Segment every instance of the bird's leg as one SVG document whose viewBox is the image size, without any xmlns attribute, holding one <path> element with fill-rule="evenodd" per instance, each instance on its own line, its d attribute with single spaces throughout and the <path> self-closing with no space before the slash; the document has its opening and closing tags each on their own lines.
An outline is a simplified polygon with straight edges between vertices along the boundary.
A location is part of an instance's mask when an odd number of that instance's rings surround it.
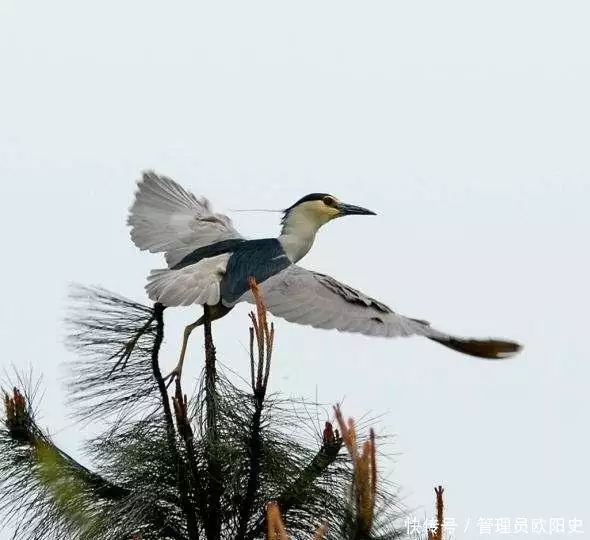
<svg viewBox="0 0 590 540">
<path fill-rule="evenodd" d="M 169 386 L 176 378 L 180 379 L 182 371 L 188 340 L 191 333 L 196 327 L 204 323 L 204 316 L 201 316 L 198 320 L 193 323 L 186 326 L 184 332 L 183 341 L 181 349 L 180 356 L 178 363 L 174 369 L 170 373 L 164 377 L 164 380 L 169 380 L 167 386 Z"/>
<path fill-rule="evenodd" d="M 164 377 L 164 380 L 169 380 L 167 387 L 177 378 L 180 379 L 189 336 L 196 327 L 204 324 L 205 319 L 205 315 L 203 315 L 195 322 L 185 327 L 182 347 L 178 364 L 168 375 Z M 212 306 L 208 306 L 208 312 L 209 320 L 212 321 L 221 318 L 231 311 L 232 307 L 226 307 L 220 302 L 217 304 Z"/>
</svg>

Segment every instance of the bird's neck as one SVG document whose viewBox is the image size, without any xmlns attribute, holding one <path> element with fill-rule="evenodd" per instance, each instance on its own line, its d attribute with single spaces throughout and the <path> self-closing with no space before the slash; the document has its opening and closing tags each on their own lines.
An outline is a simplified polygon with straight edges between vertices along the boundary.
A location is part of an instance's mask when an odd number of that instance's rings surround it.
<svg viewBox="0 0 590 540">
<path fill-rule="evenodd" d="M 280 235 L 278 239 L 289 259 L 295 263 L 305 256 L 311 248 L 320 225 L 302 217 L 302 216 L 293 215 L 287 217 L 284 222 Z"/>
</svg>

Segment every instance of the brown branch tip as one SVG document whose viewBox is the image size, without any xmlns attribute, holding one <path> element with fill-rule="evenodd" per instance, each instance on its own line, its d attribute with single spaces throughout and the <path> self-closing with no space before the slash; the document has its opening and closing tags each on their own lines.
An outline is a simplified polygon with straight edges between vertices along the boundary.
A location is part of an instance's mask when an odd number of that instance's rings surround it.
<svg viewBox="0 0 590 540">
<path fill-rule="evenodd" d="M 443 532 L 444 516 L 444 502 L 443 498 L 444 488 L 441 486 L 439 486 L 434 488 L 436 496 L 436 526 L 428 530 L 428 540 L 443 540 L 444 530 Z"/>
<path fill-rule="evenodd" d="M 256 307 L 256 314 L 251 311 L 249 315 L 253 325 L 250 329 L 250 345 L 252 388 L 256 392 L 261 396 L 265 394 L 270 371 L 270 366 L 274 341 L 274 327 L 273 323 L 268 324 L 267 308 L 260 287 L 254 278 L 249 278 L 249 285 L 255 301 Z M 257 363 L 254 357 L 254 338 L 256 339 L 258 356 Z M 256 363 L 258 368 L 253 368 Z"/>
<path fill-rule="evenodd" d="M 276 502 L 272 502 L 267 505 L 266 513 L 267 515 L 267 540 L 290 540 L 285 527 L 278 504 Z M 324 540 L 328 527 L 325 523 L 318 527 L 311 540 Z"/>
<path fill-rule="evenodd" d="M 259 286 L 255 279 L 251 277 L 249 280 L 249 285 L 255 300 L 256 305 L 257 317 L 260 324 L 258 328 L 263 329 L 267 327 L 266 306 Z"/>
<path fill-rule="evenodd" d="M 4 392 L 5 416 L 5 422 L 7 427 L 11 432 L 19 430 L 26 430 L 27 427 L 30 421 L 29 413 L 24 395 L 15 387 L 11 394 Z"/>
<path fill-rule="evenodd" d="M 185 440 L 192 439 L 193 434 L 188 415 L 188 402 L 187 395 L 182 392 L 180 381 L 176 379 L 175 395 L 172 398 L 173 407 L 177 425 L 177 429 L 179 433 Z"/>
<path fill-rule="evenodd" d="M 354 422 L 351 417 L 346 422 L 339 406 L 335 406 L 334 410 L 343 440 L 352 459 L 354 479 L 352 489 L 352 495 L 356 508 L 357 523 L 361 526 L 365 534 L 369 534 L 373 523 L 377 485 L 376 449 L 374 429 L 371 429 L 369 439 L 363 444 L 360 453 L 358 447 L 358 439 Z"/>
</svg>

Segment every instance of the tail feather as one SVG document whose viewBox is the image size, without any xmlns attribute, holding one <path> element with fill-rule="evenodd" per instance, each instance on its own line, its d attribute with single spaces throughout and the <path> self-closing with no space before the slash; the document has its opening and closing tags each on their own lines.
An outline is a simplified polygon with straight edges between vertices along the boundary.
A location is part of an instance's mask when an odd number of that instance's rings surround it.
<svg viewBox="0 0 590 540">
<path fill-rule="evenodd" d="M 465 339 L 452 336 L 446 336 L 442 337 L 434 336 L 427 336 L 428 338 L 449 348 L 462 353 L 480 358 L 491 359 L 505 359 L 513 356 L 522 350 L 522 345 L 513 341 L 497 339 Z"/>
</svg>

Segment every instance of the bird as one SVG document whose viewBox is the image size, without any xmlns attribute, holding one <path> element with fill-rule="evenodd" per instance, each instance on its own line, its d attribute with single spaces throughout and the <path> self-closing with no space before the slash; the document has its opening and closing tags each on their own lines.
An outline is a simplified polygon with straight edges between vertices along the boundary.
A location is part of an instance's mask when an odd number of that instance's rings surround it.
<svg viewBox="0 0 590 540">
<path fill-rule="evenodd" d="M 132 241 L 141 250 L 163 254 L 168 267 L 152 270 L 147 277 L 146 292 L 150 299 L 167 307 L 198 305 L 206 306 L 211 321 L 224 317 L 240 302 L 256 303 L 249 285 L 251 277 L 258 283 L 268 311 L 274 315 L 287 321 L 317 328 L 389 338 L 420 336 L 459 352 L 484 359 L 506 359 L 522 350 L 522 345 L 512 340 L 489 338 L 482 339 L 461 337 L 434 328 L 428 321 L 404 316 L 393 310 L 387 305 L 328 275 L 307 269 L 297 264 L 311 249 L 319 229 L 330 221 L 347 216 L 372 216 L 377 214 L 363 207 L 345 203 L 329 193 L 311 193 L 301 198 L 282 212 L 281 229 L 278 237 L 247 239 L 238 232 L 227 215 L 214 212 L 209 201 L 204 197 L 199 198 L 168 177 L 147 169 L 141 174 L 127 220 Z M 204 315 L 185 327 L 180 355 L 177 365 L 166 378 L 181 377 L 189 336 L 193 330 L 204 323 Z"/>
</svg>

